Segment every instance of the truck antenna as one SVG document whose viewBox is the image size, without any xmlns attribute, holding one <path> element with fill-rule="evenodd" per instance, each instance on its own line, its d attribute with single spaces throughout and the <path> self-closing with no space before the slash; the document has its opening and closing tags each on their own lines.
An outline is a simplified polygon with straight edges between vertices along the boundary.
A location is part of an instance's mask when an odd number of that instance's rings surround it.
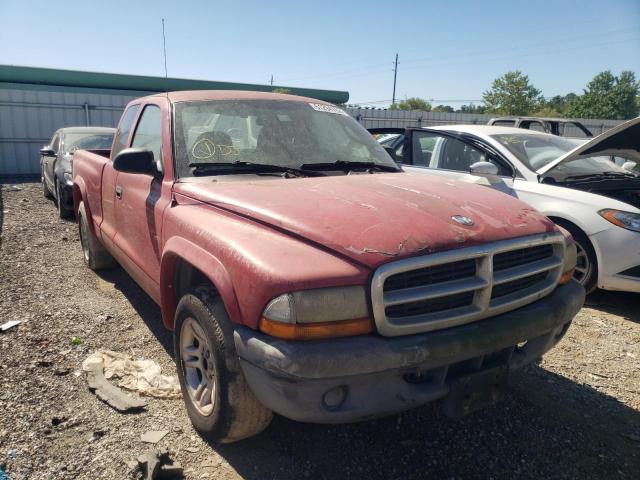
<svg viewBox="0 0 640 480">
<path fill-rule="evenodd" d="M 162 18 L 162 24 L 163 46 L 163 54 L 164 62 L 165 84 L 165 90 L 166 88 L 167 100 L 168 98 L 168 89 L 169 91 L 168 84 L 168 79 L 167 60 L 166 47 L 165 24 L 165 20 L 166 19 Z"/>
</svg>

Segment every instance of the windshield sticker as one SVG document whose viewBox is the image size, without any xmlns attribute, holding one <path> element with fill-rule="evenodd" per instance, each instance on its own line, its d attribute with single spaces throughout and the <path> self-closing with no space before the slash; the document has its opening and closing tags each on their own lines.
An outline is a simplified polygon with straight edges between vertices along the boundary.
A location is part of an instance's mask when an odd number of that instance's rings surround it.
<svg viewBox="0 0 640 480">
<path fill-rule="evenodd" d="M 200 140 L 194 144 L 191 150 L 192 158 L 200 160 L 212 158 L 217 155 L 226 156 L 234 156 L 239 155 L 239 150 L 232 145 L 225 145 L 215 144 L 208 139 L 205 138 Z"/>
<path fill-rule="evenodd" d="M 308 103 L 314 110 L 327 113 L 331 113 L 336 114 L 348 116 L 348 114 L 343 110 L 342 109 L 332 105 L 328 105 L 312 103 Z"/>
</svg>

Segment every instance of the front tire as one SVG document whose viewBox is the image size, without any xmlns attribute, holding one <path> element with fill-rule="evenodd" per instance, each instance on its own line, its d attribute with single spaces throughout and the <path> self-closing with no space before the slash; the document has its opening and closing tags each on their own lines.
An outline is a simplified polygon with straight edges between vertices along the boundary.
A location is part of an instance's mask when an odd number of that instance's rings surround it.
<svg viewBox="0 0 640 480">
<path fill-rule="evenodd" d="M 46 181 L 44 176 L 44 172 L 43 171 L 41 175 L 41 179 L 43 194 L 44 198 L 45 198 L 49 199 L 53 197 L 49 189 L 46 184 Z"/>
<path fill-rule="evenodd" d="M 230 443 L 256 435 L 266 429 L 274 414 L 257 400 L 245 379 L 234 347 L 232 326 L 221 300 L 211 287 L 200 287 L 182 297 L 176 309 L 174 332 L 174 352 L 183 399 L 189 416 L 196 430 L 206 437 L 221 443 Z"/>
<path fill-rule="evenodd" d="M 58 214 L 61 219 L 66 219 L 71 217 L 73 213 L 71 209 L 66 206 L 63 201 L 63 193 L 62 188 L 57 178 L 55 183 L 56 191 L 56 202 L 57 206 Z"/>
<path fill-rule="evenodd" d="M 94 236 L 89 227 L 88 220 L 85 207 L 83 202 L 81 202 L 78 209 L 78 221 L 80 238 L 85 264 L 91 269 L 95 271 L 114 267 L 117 263 L 113 258 L 100 243 L 98 239 Z"/>
<path fill-rule="evenodd" d="M 598 270 L 597 257 L 594 249 L 586 234 L 576 226 L 567 222 L 561 222 L 557 220 L 555 222 L 570 232 L 576 244 L 577 252 L 577 262 L 574 277 L 584 287 L 587 294 L 591 293 L 597 288 Z"/>
</svg>

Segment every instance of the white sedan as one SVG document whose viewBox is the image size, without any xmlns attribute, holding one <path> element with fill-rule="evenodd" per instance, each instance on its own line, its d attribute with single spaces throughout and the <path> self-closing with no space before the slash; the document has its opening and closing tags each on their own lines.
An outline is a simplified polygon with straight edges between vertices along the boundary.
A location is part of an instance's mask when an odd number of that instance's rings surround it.
<svg viewBox="0 0 640 480">
<path fill-rule="evenodd" d="M 429 173 L 490 186 L 520 198 L 571 232 L 577 244 L 579 257 L 574 277 L 590 292 L 596 288 L 640 292 L 640 176 L 629 171 L 640 159 L 640 117 L 616 127 L 588 141 L 565 138 L 533 131 L 507 127 L 476 125 L 463 125 L 399 129 L 371 129 L 374 134 L 394 134 L 383 137 L 380 143 L 410 173 Z"/>
</svg>

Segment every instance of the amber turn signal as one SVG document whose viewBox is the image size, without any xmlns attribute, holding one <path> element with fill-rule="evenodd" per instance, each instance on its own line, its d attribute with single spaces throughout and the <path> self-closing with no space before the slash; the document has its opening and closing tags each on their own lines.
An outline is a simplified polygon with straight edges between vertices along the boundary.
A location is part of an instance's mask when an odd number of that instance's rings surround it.
<svg viewBox="0 0 640 480">
<path fill-rule="evenodd" d="M 299 324 L 274 321 L 263 317 L 260 322 L 260 331 L 271 336 L 287 340 L 315 340 L 360 335 L 370 333 L 374 330 L 370 319 L 366 318 L 327 322 Z"/>
<path fill-rule="evenodd" d="M 573 277 L 575 270 L 576 269 L 572 269 L 568 271 L 563 273 L 561 277 L 560 276 L 559 284 L 563 285 L 569 282 Z"/>
</svg>

